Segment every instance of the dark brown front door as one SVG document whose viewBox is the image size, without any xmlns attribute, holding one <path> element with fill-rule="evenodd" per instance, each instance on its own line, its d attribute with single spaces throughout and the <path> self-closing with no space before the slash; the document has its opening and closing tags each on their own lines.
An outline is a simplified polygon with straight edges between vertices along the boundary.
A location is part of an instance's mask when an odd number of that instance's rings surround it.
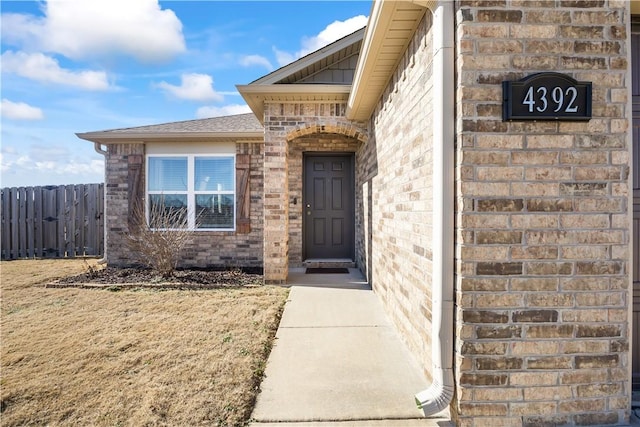
<svg viewBox="0 0 640 427">
<path fill-rule="evenodd" d="M 303 226 L 305 259 L 325 259 L 329 258 L 348 259 L 352 260 L 354 255 L 354 196 L 353 155 L 306 155 L 304 162 L 304 176 L 303 213 L 304 217 Z"/>
</svg>

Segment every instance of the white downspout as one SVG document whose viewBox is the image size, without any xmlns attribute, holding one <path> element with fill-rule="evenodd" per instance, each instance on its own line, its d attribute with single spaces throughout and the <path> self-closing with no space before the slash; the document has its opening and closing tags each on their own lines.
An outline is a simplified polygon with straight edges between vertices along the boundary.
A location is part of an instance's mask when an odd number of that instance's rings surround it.
<svg viewBox="0 0 640 427">
<path fill-rule="evenodd" d="M 439 1 L 433 11 L 434 54 L 433 63 L 433 169 L 433 204 L 434 208 L 432 254 L 433 271 L 432 280 L 432 372 L 433 382 L 429 388 L 414 395 L 417 404 L 427 416 L 440 412 L 449 406 L 455 390 L 453 371 L 453 344 L 454 326 L 453 321 L 454 303 L 453 299 L 454 269 L 454 137 L 455 121 L 454 60 L 454 9 L 453 1 Z"/>
<path fill-rule="evenodd" d="M 104 239 L 103 256 L 99 261 L 98 259 L 98 264 L 107 264 L 107 232 L 106 209 L 106 204 L 107 200 L 106 193 L 107 190 L 106 185 L 106 177 L 105 175 L 104 194 L 104 199 L 103 206 L 105 218 L 104 219 L 104 229 L 103 231 L 104 235 Z M 105 157 L 105 164 L 106 162 L 106 157 L 108 153 L 105 149 L 103 149 L 101 144 L 97 142 L 94 142 L 94 147 L 95 151 Z"/>
</svg>

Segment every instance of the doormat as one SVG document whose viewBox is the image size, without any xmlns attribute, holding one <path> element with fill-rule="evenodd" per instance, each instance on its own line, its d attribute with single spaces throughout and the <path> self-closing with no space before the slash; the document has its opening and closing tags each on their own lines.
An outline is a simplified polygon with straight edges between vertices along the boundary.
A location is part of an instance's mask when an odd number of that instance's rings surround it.
<svg viewBox="0 0 640 427">
<path fill-rule="evenodd" d="M 347 268 L 306 268 L 306 274 L 348 274 L 349 272 Z"/>
</svg>

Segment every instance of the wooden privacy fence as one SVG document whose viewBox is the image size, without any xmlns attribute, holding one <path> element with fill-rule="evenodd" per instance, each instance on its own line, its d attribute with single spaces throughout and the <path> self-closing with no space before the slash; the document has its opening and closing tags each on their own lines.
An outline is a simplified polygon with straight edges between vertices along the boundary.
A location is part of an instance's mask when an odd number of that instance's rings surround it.
<svg viewBox="0 0 640 427">
<path fill-rule="evenodd" d="M 2 260 L 39 257 L 60 258 L 82 256 L 103 256 L 104 238 L 104 184 L 81 184 L 79 185 L 7 188 L 1 189 L 1 256 Z"/>
</svg>

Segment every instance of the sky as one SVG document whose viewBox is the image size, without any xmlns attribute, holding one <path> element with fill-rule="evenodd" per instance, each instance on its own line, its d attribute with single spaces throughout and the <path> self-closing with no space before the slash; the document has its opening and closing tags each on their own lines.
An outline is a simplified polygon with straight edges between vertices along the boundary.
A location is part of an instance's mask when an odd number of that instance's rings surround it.
<svg viewBox="0 0 640 427">
<path fill-rule="evenodd" d="M 371 8 L 371 1 L 226 1 L 88 0 L 11 1 L 0 0 L 0 37 L 1 56 L 0 105 L 0 187 L 12 187 L 104 182 L 104 157 L 95 152 L 93 143 L 77 138 L 76 133 L 122 128 L 250 112 L 234 85 L 249 83 L 364 26 Z"/>
</svg>

